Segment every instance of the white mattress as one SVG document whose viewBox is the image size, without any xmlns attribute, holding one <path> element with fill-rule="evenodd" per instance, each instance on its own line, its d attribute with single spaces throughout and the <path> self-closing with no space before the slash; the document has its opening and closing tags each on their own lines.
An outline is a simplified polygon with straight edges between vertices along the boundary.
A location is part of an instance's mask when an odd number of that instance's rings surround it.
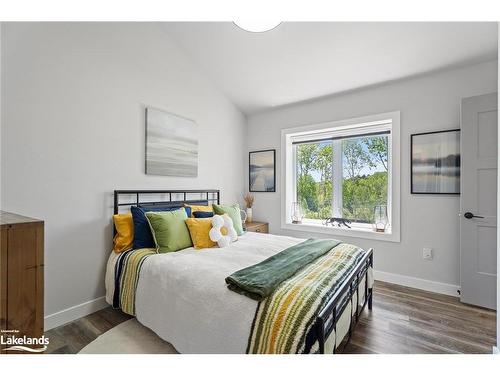
<svg viewBox="0 0 500 375">
<path fill-rule="evenodd" d="M 163 339 L 171 343 L 181 353 L 245 353 L 252 323 L 257 305 L 256 301 L 231 291 L 226 286 L 225 277 L 240 269 L 253 265 L 287 248 L 303 241 L 298 238 L 248 232 L 228 247 L 197 250 L 192 248 L 172 253 L 152 255 L 146 259 L 142 267 L 136 293 L 136 315 L 139 322 L 151 329 Z M 112 305 L 114 286 L 114 266 L 117 256 L 112 253 L 108 262 L 106 278 L 106 301 Z M 337 338 L 330 337 L 329 348 L 333 345 L 332 340 L 338 344 L 344 336 L 350 322 L 351 310 L 337 327 Z M 370 271 L 369 284 L 373 283 Z M 364 294 L 364 287 L 359 290 Z"/>
</svg>

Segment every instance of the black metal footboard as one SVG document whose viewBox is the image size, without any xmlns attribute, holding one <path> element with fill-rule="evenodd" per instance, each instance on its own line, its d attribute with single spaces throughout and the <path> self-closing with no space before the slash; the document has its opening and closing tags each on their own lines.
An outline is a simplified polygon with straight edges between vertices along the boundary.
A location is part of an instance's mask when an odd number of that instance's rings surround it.
<svg viewBox="0 0 500 375">
<path fill-rule="evenodd" d="M 373 293 L 372 288 L 368 288 L 368 269 L 373 266 L 373 249 L 370 248 L 363 257 L 356 267 L 351 272 L 346 279 L 320 312 L 316 319 L 315 328 L 319 345 L 319 353 L 325 354 L 325 343 L 327 339 L 333 331 L 337 332 L 337 323 L 347 307 L 348 307 L 361 282 L 365 276 L 365 297 L 361 307 L 359 302 L 360 294 L 356 294 L 357 297 L 354 316 L 351 311 L 349 330 L 347 336 L 343 338 L 345 340 L 344 349 L 351 337 L 352 331 L 358 322 L 361 314 L 367 304 L 369 309 L 372 310 L 372 303 Z M 336 342 L 334 342 L 333 353 L 336 353 Z"/>
</svg>

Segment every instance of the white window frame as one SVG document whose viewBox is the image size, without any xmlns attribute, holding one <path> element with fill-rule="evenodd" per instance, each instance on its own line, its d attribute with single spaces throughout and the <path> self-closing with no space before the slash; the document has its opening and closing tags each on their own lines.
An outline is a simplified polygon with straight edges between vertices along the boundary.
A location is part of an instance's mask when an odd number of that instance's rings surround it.
<svg viewBox="0 0 500 375">
<path fill-rule="evenodd" d="M 281 228 L 287 230 L 321 233 L 333 236 L 345 236 L 396 242 L 400 242 L 400 115 L 399 111 L 391 112 L 343 120 L 284 129 L 281 132 L 281 158 L 282 162 L 281 175 L 281 185 L 283 189 L 281 196 Z M 296 164 L 293 149 L 292 140 L 301 140 L 316 139 L 320 136 L 330 133 L 336 136 L 369 133 L 382 127 L 389 122 L 391 124 L 388 142 L 390 177 L 388 189 L 389 200 L 388 209 L 389 220 L 391 224 L 390 231 L 383 233 L 375 232 L 370 224 L 353 223 L 352 228 L 327 227 L 314 220 L 303 219 L 302 224 L 292 224 L 290 211 L 292 202 L 296 201 Z M 336 177 L 342 170 L 341 163 L 334 163 L 334 168 L 341 169 L 332 173 Z"/>
</svg>

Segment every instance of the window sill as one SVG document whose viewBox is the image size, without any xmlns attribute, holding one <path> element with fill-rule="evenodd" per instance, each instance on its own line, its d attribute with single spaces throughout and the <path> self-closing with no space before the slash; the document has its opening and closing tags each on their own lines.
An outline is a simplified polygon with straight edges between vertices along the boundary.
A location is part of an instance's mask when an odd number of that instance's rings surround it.
<svg viewBox="0 0 500 375">
<path fill-rule="evenodd" d="M 392 242 L 400 242 L 399 233 L 387 232 L 383 233 L 375 232 L 370 224 L 363 224 L 353 223 L 350 228 L 342 228 L 323 225 L 319 220 L 311 220 L 306 219 L 300 224 L 282 223 L 281 229 L 304 232 L 311 232 L 325 234 L 333 236 L 341 236 L 352 237 L 376 240 Z"/>
</svg>

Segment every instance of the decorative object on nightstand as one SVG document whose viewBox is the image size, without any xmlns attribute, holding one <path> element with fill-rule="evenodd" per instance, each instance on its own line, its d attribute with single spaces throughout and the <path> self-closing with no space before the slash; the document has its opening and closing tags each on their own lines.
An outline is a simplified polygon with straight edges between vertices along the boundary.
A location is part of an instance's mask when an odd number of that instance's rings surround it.
<svg viewBox="0 0 500 375">
<path fill-rule="evenodd" d="M 293 224 L 301 224 L 303 217 L 303 213 L 301 205 L 299 202 L 292 202 L 291 211 L 291 219 Z"/>
<path fill-rule="evenodd" d="M 247 223 L 245 224 L 245 228 L 247 232 L 265 233 L 269 233 L 269 228 L 268 224 L 269 223 L 253 221 L 255 222 Z"/>
<path fill-rule="evenodd" d="M 252 216 L 253 212 L 252 213 L 252 208 L 254 201 L 254 196 L 248 192 L 244 195 L 244 199 L 246 206 L 246 222 L 251 223 L 253 218 Z"/>
<path fill-rule="evenodd" d="M 0 331 L 9 332 L 2 335 L 4 340 L 0 344 L 0 354 L 7 353 L 4 343 L 11 336 L 19 338 L 26 337 L 40 340 L 44 331 L 44 222 L 40 220 L 22 216 L 0 210 Z M 31 348 L 41 352 L 38 346 L 26 345 Z"/>
<path fill-rule="evenodd" d="M 384 233 L 386 230 L 388 223 L 387 206 L 385 205 L 376 205 L 374 208 L 374 219 L 373 226 L 375 231 L 377 232 Z"/>
</svg>

